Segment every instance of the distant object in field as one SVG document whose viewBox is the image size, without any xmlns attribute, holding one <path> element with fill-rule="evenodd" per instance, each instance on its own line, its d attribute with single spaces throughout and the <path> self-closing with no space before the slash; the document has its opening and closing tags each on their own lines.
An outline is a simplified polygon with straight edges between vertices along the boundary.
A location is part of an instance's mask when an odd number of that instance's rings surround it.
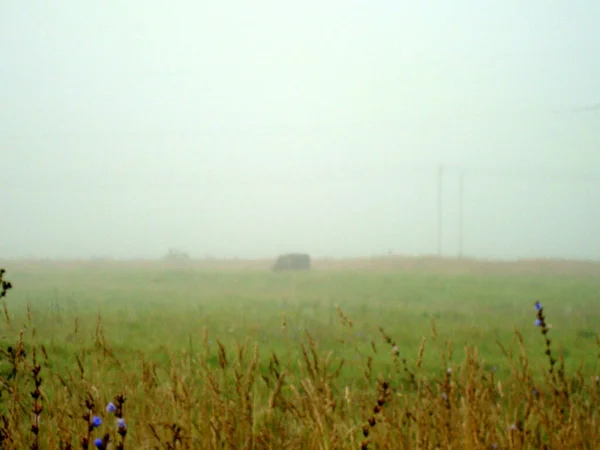
<svg viewBox="0 0 600 450">
<path fill-rule="evenodd" d="M 290 253 L 288 254 L 280 255 L 277 260 L 273 266 L 273 271 L 277 272 L 282 271 L 290 271 L 309 270 L 311 265 L 311 260 L 309 254 L 295 253 Z"/>
<path fill-rule="evenodd" d="M 189 254 L 185 252 L 175 249 L 171 248 L 166 255 L 161 258 L 165 261 L 174 262 L 183 262 L 191 260 L 191 258 Z"/>
</svg>

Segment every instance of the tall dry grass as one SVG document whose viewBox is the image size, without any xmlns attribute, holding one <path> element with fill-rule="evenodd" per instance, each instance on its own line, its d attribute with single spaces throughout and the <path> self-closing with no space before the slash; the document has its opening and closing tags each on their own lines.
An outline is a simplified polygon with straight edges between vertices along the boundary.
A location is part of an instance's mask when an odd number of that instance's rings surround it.
<svg viewBox="0 0 600 450">
<path fill-rule="evenodd" d="M 70 449 L 77 448 L 124 449 L 165 449 L 186 448 L 209 449 L 438 449 L 600 448 L 600 377 L 585 378 L 580 372 L 567 373 L 560 355 L 555 353 L 542 304 L 535 304 L 530 308 L 540 330 L 539 351 L 547 354 L 548 364 L 542 371 L 529 365 L 521 335 L 514 330 L 522 352 L 514 354 L 502 347 L 512 375 L 500 382 L 486 365 L 475 346 L 466 349 L 464 361 L 454 361 L 452 342 L 447 340 L 441 349 L 439 375 L 430 379 L 420 374 L 421 360 L 431 341 L 439 339 L 433 320 L 430 340 L 424 338 L 412 356 L 400 355 L 394 338 L 380 328 L 381 342 L 371 342 L 372 353 L 388 353 L 393 371 L 374 374 L 369 354 L 364 361 L 361 380 L 348 384 L 340 376 L 344 363 L 306 333 L 305 341 L 299 344 L 301 359 L 293 366 L 275 354 L 262 355 L 259 346 L 248 341 L 227 349 L 215 335 L 216 347 L 211 346 L 205 331 L 201 351 L 190 350 L 182 357 L 173 355 L 166 367 L 169 377 L 159 377 L 157 365 L 140 352 L 133 371 L 120 357 L 104 334 L 99 316 L 93 348 L 82 348 L 75 355 L 72 367 L 58 368 L 44 347 L 28 344 L 26 336 L 36 330 L 22 330 L 16 342 L 1 350 L 4 365 L 0 379 L 0 441 L 3 449 Z M 5 298 L 12 287 L 1 272 L 0 283 L 5 325 L 12 324 Z M 344 327 L 353 328 L 353 321 L 338 307 L 339 318 Z M 285 333 L 285 315 L 281 323 Z"/>
</svg>

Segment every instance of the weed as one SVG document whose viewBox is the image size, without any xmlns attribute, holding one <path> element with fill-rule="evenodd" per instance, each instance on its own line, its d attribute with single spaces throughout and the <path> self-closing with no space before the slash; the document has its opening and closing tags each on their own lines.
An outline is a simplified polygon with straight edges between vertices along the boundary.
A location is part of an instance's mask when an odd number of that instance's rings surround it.
<svg viewBox="0 0 600 450">
<path fill-rule="evenodd" d="M 529 362 L 531 346 L 517 329 L 513 335 L 519 350 L 515 355 L 500 342 L 508 375 L 500 380 L 494 366 L 482 359 L 480 349 L 471 345 L 455 349 L 452 340 L 441 341 L 443 334 L 431 318 L 432 338 L 428 341 L 441 348 L 437 374 L 422 373 L 423 362 L 429 352 L 424 336 L 413 354 L 408 346 L 379 327 L 385 351 L 367 336 L 356 347 L 360 370 L 344 372 L 348 362 L 308 329 L 297 343 L 284 336 L 285 343 L 298 346 L 298 353 L 264 352 L 250 337 L 239 343 L 226 334 L 210 336 L 217 345 L 211 345 L 208 330 L 204 332 L 201 349 L 194 351 L 191 340 L 185 356 L 168 353 L 161 364 L 140 351 L 134 362 L 127 363 L 118 346 L 105 335 L 101 315 L 90 329 L 91 342 L 83 339 L 86 324 L 74 319 L 75 334 L 83 338 L 68 345 L 73 356 L 66 367 L 49 346 L 37 343 L 32 310 L 27 310 L 29 332 L 14 330 L 14 339 L 0 350 L 4 366 L 0 378 L 0 447 L 5 448 L 96 448 L 100 450 L 134 448 L 294 449 L 507 448 L 593 448 L 600 439 L 600 376 L 567 370 L 562 353 L 549 337 L 550 328 L 542 304 L 535 303 L 536 323 L 543 336 L 542 351 L 549 362 L 540 371 Z M 336 305 L 346 345 L 353 345 L 351 330 L 362 327 Z M 5 270 L 1 270 L 0 283 L 6 328 L 15 326 L 4 301 L 13 285 L 4 279 Z M 290 321 L 283 313 L 281 324 L 284 333 L 299 331 L 294 318 Z"/>
</svg>

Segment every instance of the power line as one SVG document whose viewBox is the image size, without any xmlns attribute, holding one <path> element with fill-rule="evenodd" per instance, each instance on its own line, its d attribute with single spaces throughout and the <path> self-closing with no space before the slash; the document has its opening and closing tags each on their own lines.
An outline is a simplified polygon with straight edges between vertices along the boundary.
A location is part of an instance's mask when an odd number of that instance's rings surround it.
<svg viewBox="0 0 600 450">
<path fill-rule="evenodd" d="M 527 168 L 518 168 L 503 166 L 492 167 L 486 166 L 471 166 L 457 165 L 451 166 L 445 165 L 445 171 L 457 174 L 468 174 L 470 178 L 477 179 L 485 178 L 489 179 L 496 178 L 517 180 L 558 182 L 561 181 L 583 181 L 600 182 L 600 173 L 588 171 L 583 172 L 571 170 L 535 167 Z"/>
<path fill-rule="evenodd" d="M 600 112 L 600 103 L 594 103 L 596 104 L 592 104 L 579 107 L 573 109 L 573 112 L 578 113 L 593 112 L 597 111 Z"/>
</svg>

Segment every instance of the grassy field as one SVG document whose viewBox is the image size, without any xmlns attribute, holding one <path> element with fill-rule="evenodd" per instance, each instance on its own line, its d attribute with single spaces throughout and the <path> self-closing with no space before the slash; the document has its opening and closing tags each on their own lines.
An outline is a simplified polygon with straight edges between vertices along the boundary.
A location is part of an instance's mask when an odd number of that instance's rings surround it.
<svg viewBox="0 0 600 450">
<path fill-rule="evenodd" d="M 346 261 L 318 261 L 309 273 L 269 273 L 267 261 L 200 262 L 177 266 L 151 262 L 3 263 L 13 287 L 5 298 L 8 312 L 1 329 L 2 348 L 24 348 L 27 354 L 19 361 L 6 351 L 2 362 L 4 427 L 15 448 L 28 448 L 35 440 L 31 430 L 33 402 L 26 389 L 32 390 L 33 348 L 43 376 L 39 440 L 41 448 L 81 448 L 81 438 L 88 438 L 85 401 L 94 402 L 94 413 L 109 421 L 105 405 L 121 393 L 127 397 L 124 412 L 128 425 L 124 448 L 367 448 L 537 448 L 566 441 L 578 448 L 597 448 L 600 407 L 591 405 L 598 398 L 600 307 L 600 265 L 562 262 L 489 263 L 427 259 L 382 259 Z M 115 446 L 122 438 L 105 423 L 88 436 L 92 439 L 107 434 Z M 547 328 L 553 358 L 559 359 L 551 376 L 542 329 Z M 536 326 L 536 300 L 542 303 L 545 326 Z M 582 411 L 563 413 L 576 405 Z"/>
</svg>

